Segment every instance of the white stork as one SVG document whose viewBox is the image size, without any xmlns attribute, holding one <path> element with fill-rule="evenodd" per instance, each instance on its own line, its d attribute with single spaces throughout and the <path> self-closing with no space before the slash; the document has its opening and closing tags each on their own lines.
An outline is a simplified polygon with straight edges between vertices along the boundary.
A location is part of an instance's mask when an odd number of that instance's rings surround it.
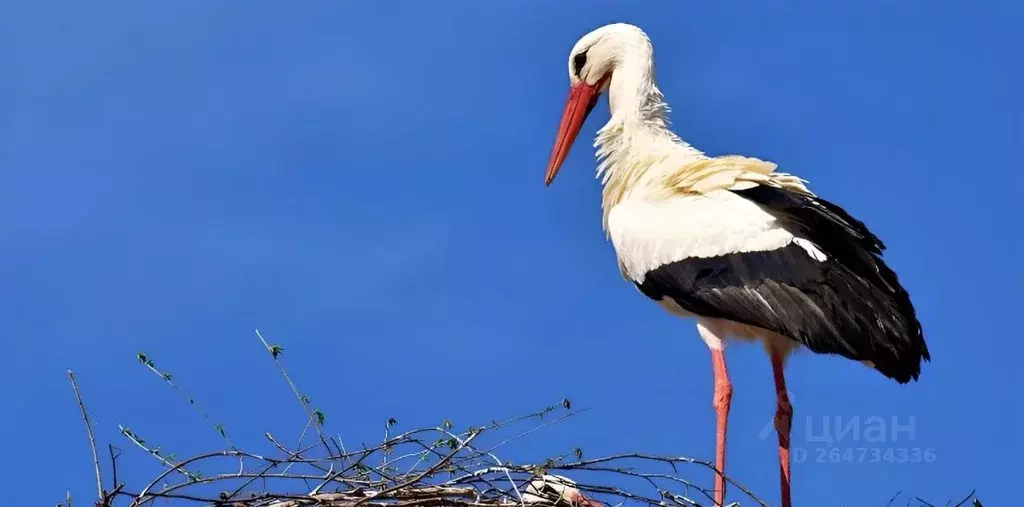
<svg viewBox="0 0 1024 507">
<path fill-rule="evenodd" d="M 789 445 L 792 411 L 785 386 L 784 367 L 788 353 L 802 346 L 819 354 L 836 354 L 865 364 L 903 385 L 919 377 L 922 360 L 931 360 L 914 308 L 893 271 L 882 260 L 883 243 L 860 222 L 838 206 L 814 195 L 800 178 L 777 171 L 774 163 L 743 156 L 709 156 L 680 139 L 669 129 L 668 108 L 655 81 L 652 43 L 640 28 L 622 23 L 603 26 L 582 37 L 571 50 L 568 66 L 571 87 L 545 177 L 546 186 L 553 181 L 581 127 L 602 93 L 608 91 L 611 119 L 598 132 L 595 143 L 603 187 L 603 225 L 613 245 L 622 275 L 643 294 L 677 316 L 695 318 L 698 333 L 711 350 L 714 379 L 713 405 L 717 414 L 715 500 L 723 506 L 726 432 L 732 389 L 723 352 L 726 338 L 762 342 L 771 358 L 777 402 L 775 425 L 778 435 L 782 504 L 791 505 Z"/>
</svg>

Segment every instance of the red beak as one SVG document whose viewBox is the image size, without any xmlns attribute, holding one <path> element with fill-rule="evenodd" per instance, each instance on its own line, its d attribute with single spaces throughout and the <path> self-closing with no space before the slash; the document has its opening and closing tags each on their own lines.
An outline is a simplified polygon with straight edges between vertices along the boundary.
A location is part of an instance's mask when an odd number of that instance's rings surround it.
<svg viewBox="0 0 1024 507">
<path fill-rule="evenodd" d="M 545 185 L 550 185 L 557 174 L 579 132 L 582 125 L 595 106 L 600 95 L 600 91 L 607 79 L 607 76 L 594 85 L 589 85 L 585 81 L 581 81 L 570 89 L 570 93 L 565 107 L 545 177 Z"/>
<path fill-rule="evenodd" d="M 588 497 L 582 493 L 577 492 L 574 499 L 573 503 L 575 504 L 575 507 L 603 507 L 606 505 L 601 502 L 594 499 Z"/>
</svg>

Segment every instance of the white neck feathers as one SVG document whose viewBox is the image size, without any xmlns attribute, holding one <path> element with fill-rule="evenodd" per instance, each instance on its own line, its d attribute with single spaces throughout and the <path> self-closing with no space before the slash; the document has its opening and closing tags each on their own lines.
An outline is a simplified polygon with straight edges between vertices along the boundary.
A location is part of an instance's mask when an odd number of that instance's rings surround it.
<svg viewBox="0 0 1024 507">
<path fill-rule="evenodd" d="M 599 162 L 597 173 L 604 186 L 603 206 L 605 217 L 612 206 L 634 193 L 662 190 L 657 188 L 658 177 L 679 169 L 688 162 L 705 157 L 703 153 L 685 142 L 670 130 L 667 114 L 670 110 L 655 82 L 652 50 L 649 41 L 644 44 L 629 46 L 617 56 L 608 90 L 611 119 L 598 133 L 595 142 Z"/>
</svg>

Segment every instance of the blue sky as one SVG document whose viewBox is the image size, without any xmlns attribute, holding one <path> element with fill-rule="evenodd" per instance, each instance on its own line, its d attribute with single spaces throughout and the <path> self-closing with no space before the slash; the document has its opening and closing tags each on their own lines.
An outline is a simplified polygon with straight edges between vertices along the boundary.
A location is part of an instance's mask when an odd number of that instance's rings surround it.
<svg viewBox="0 0 1024 507">
<path fill-rule="evenodd" d="M 0 371 L 0 425 L 8 457 L 0 471 L 20 484 L 5 493 L 14 506 L 59 500 L 67 486 L 83 501 L 93 492 L 89 452 L 64 369 L 76 370 L 101 440 L 119 443 L 138 478 L 156 473 L 158 465 L 120 440 L 116 424 L 128 425 L 180 456 L 220 445 L 208 425 L 134 360 L 144 350 L 202 402 L 239 442 L 260 442 L 265 429 L 291 435 L 301 430 L 301 413 L 251 331 L 256 327 L 285 346 L 293 375 L 327 413 L 329 431 L 371 442 L 388 416 L 409 427 L 449 418 L 467 425 L 529 411 L 567 396 L 592 412 L 522 443 L 510 458 L 521 461 L 581 445 L 589 456 L 624 451 L 713 457 L 712 375 L 709 354 L 690 323 L 670 317 L 621 280 L 601 225 L 591 137 L 608 115 L 605 101 L 596 109 L 554 186 L 545 188 L 541 180 L 567 89 L 566 58 L 577 37 L 604 23 L 627 20 L 644 28 L 655 43 L 658 74 L 678 134 L 710 154 L 740 153 L 774 161 L 868 223 L 889 245 L 888 256 L 916 303 L 933 356 L 918 384 L 900 386 L 853 362 L 803 354 L 787 370 L 796 410 L 793 446 L 807 451 L 807 461 L 793 464 L 795 502 L 807 505 L 882 505 L 901 489 L 940 504 L 977 488 L 987 505 L 1010 505 L 1019 494 L 1001 471 L 1020 465 L 1019 400 L 1012 397 L 1023 346 L 1010 319 L 1020 308 L 1020 164 L 1014 155 L 1022 137 L 1021 4 L 941 1 L 759 2 L 464 1 L 416 2 L 72 2 L 0 2 L 0 334 L 7 359 Z M 774 504 L 778 494 L 774 435 L 758 436 L 775 409 L 770 364 L 759 347 L 738 345 L 727 354 L 734 383 L 728 471 Z M 807 438 L 806 428 L 837 420 L 867 422 L 873 415 L 915 428 L 879 443 L 835 441 L 838 449 L 933 449 L 932 463 L 815 462 L 823 443 Z M 694 469 L 690 477 L 709 484 L 710 475 Z"/>
</svg>

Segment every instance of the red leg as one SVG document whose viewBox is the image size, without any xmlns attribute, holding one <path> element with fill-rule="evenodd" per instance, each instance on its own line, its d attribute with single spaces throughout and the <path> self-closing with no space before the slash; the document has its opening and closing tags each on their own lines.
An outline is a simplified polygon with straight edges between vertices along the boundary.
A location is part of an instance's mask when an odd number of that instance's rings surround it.
<svg viewBox="0 0 1024 507">
<path fill-rule="evenodd" d="M 790 483 L 791 479 L 790 468 L 790 444 L 791 424 L 793 409 L 788 397 L 784 375 L 784 367 L 782 357 L 777 353 L 773 352 L 771 356 L 777 397 L 777 409 L 774 421 L 778 436 L 782 506 L 791 507 L 791 500 Z"/>
<path fill-rule="evenodd" d="M 727 424 L 732 392 L 732 386 L 727 373 L 723 349 L 712 349 L 712 357 L 714 376 L 714 394 L 713 405 L 715 409 L 717 418 L 715 465 L 717 471 L 715 481 L 715 501 L 718 506 L 724 505 L 726 487 L 724 478 Z"/>
</svg>

